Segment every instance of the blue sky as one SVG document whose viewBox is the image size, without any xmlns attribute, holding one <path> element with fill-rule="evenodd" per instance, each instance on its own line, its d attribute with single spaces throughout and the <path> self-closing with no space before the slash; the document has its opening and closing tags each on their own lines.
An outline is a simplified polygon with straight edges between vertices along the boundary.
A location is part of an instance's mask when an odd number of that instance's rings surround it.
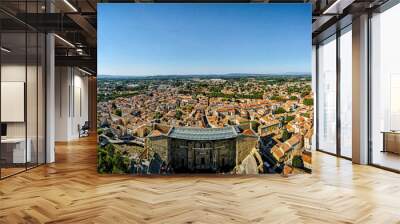
<svg viewBox="0 0 400 224">
<path fill-rule="evenodd" d="M 136 76 L 182 74 L 215 74 L 238 73 L 256 73 L 311 72 L 311 4 L 110 4 L 98 4 L 98 74 L 107 75 L 129 75 Z"/>
</svg>

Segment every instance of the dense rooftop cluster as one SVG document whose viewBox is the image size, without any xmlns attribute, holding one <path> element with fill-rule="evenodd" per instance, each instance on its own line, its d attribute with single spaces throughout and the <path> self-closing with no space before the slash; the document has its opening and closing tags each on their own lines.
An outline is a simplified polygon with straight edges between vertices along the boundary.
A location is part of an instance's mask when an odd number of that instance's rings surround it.
<svg viewBox="0 0 400 224">
<path fill-rule="evenodd" d="M 298 164 L 291 164 L 294 160 L 301 158 L 301 168 L 311 169 L 310 160 L 311 156 L 309 152 L 313 130 L 313 102 L 310 77 L 296 76 L 285 77 L 281 76 L 245 77 L 237 77 L 217 78 L 185 77 L 169 79 L 161 78 L 130 79 L 126 78 L 110 79 L 100 79 L 98 86 L 98 115 L 99 133 L 112 141 L 118 141 L 126 139 L 134 139 L 145 144 L 145 138 L 152 131 L 147 128 L 153 124 L 157 124 L 172 127 L 221 128 L 233 126 L 240 128 L 244 133 L 251 133 L 259 136 L 260 141 L 259 148 L 260 153 L 270 157 L 264 161 L 272 160 L 276 163 L 268 162 L 269 169 L 274 169 L 278 166 L 282 170 L 294 171 Z M 285 165 L 293 168 L 283 169 Z"/>
</svg>

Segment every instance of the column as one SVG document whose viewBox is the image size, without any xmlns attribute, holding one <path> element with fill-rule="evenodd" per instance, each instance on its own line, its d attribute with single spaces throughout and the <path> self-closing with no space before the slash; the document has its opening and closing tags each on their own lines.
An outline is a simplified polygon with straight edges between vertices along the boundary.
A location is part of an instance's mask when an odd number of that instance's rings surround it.
<svg viewBox="0 0 400 224">
<path fill-rule="evenodd" d="M 54 143 L 55 125 L 55 43 L 53 34 L 47 34 L 46 37 L 46 163 L 51 163 L 55 161 L 55 147 Z"/>
<path fill-rule="evenodd" d="M 364 14 L 353 19 L 352 30 L 353 28 L 352 41 L 352 65 L 353 63 L 352 72 L 352 93 L 353 97 L 352 102 L 352 161 L 358 164 L 368 164 L 368 15 Z"/>
</svg>

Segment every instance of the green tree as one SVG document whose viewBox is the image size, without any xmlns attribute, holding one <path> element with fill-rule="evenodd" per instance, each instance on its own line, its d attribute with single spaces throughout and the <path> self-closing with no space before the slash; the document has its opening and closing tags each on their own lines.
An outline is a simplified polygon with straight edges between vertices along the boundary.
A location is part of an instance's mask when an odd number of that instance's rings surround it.
<svg viewBox="0 0 400 224">
<path fill-rule="evenodd" d="M 118 91 L 123 91 L 124 89 L 124 87 L 120 85 L 118 86 L 116 86 L 115 90 Z"/>
<path fill-rule="evenodd" d="M 116 109 L 115 114 L 118 116 L 122 116 L 122 111 L 120 109 Z"/>
<path fill-rule="evenodd" d="M 258 128 L 260 124 L 256 121 L 250 121 L 251 123 L 251 127 L 253 130 L 254 131 L 257 133 L 258 132 Z"/>
<path fill-rule="evenodd" d="M 290 96 L 290 100 L 296 100 L 299 99 L 295 96 Z"/>
<path fill-rule="evenodd" d="M 289 133 L 287 130 L 288 129 L 283 129 L 281 133 L 282 139 L 281 137 L 282 142 L 283 142 L 289 139 L 290 138 L 290 134 Z"/>
<path fill-rule="evenodd" d="M 280 107 L 275 110 L 275 114 L 280 114 L 288 112 L 284 109 L 285 108 Z"/>
<path fill-rule="evenodd" d="M 182 111 L 178 110 L 177 110 L 175 115 L 176 119 L 180 120 L 181 119 L 183 114 Z"/>
<path fill-rule="evenodd" d="M 154 119 L 160 119 L 162 117 L 161 113 L 157 111 L 154 116 Z"/>
<path fill-rule="evenodd" d="M 300 155 L 295 155 L 292 160 L 292 166 L 298 168 L 303 168 L 304 166 L 302 158 Z"/>
<path fill-rule="evenodd" d="M 305 117 L 310 118 L 310 114 L 308 113 L 301 113 L 301 116 Z"/>
<path fill-rule="evenodd" d="M 270 101 L 271 100 L 281 101 L 282 99 L 280 96 L 274 95 L 270 97 Z"/>
<path fill-rule="evenodd" d="M 187 105 L 185 108 L 186 111 L 191 112 L 193 110 L 194 106 L 192 105 Z"/>
<path fill-rule="evenodd" d="M 293 116 L 286 116 L 285 119 L 286 124 L 287 123 L 293 120 L 294 120 L 295 117 Z"/>
<path fill-rule="evenodd" d="M 108 145 L 103 148 L 104 147 L 98 147 L 98 166 L 97 168 L 99 173 L 128 173 L 129 171 L 130 159 L 125 156 L 122 155 L 121 151 L 115 148 L 112 144 L 108 144 Z"/>
<path fill-rule="evenodd" d="M 313 99 L 310 99 L 308 98 L 303 100 L 303 104 L 307 106 L 312 106 L 313 104 Z"/>
</svg>

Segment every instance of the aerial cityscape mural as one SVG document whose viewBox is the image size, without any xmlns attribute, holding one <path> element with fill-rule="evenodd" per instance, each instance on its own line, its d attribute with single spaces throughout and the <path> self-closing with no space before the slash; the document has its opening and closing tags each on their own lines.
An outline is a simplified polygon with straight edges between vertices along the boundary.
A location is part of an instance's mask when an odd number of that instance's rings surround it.
<svg viewBox="0 0 400 224">
<path fill-rule="evenodd" d="M 167 6 L 150 4 L 99 4 L 99 66 L 97 106 L 98 173 L 122 173 L 142 175 L 147 174 L 165 175 L 186 173 L 245 174 L 277 173 L 287 176 L 293 174 L 311 172 L 314 103 L 310 71 L 311 63 L 310 30 L 311 10 L 309 4 L 254 4 L 172 4 Z M 128 24 L 121 24 L 117 22 L 121 15 L 131 19 Z M 288 13 L 288 18 L 281 18 L 280 13 Z M 277 38 L 281 40 L 282 45 L 276 45 Z M 287 19 L 297 22 L 287 23 Z M 107 20 L 102 20 L 103 15 Z"/>
</svg>

